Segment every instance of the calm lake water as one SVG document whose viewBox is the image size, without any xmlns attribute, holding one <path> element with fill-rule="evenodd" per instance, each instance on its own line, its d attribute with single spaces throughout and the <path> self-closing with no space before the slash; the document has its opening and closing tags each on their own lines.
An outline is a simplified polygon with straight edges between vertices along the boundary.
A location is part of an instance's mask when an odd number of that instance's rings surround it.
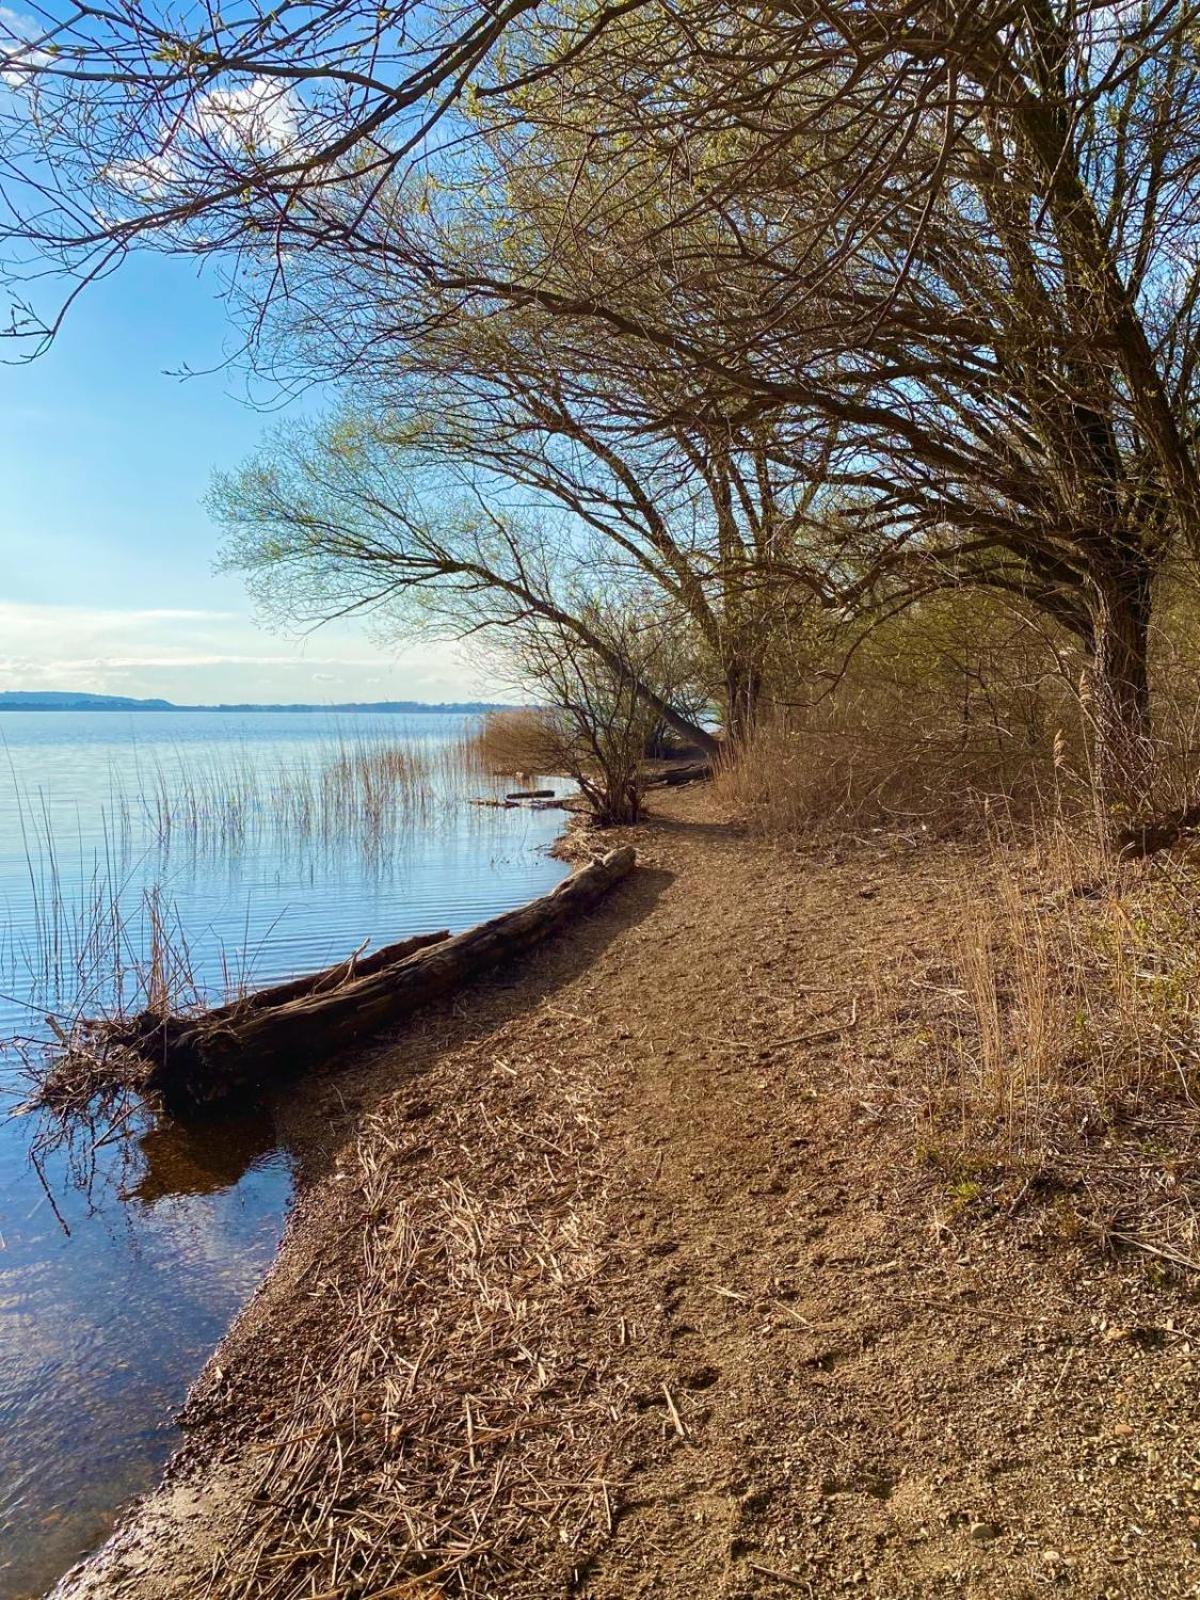
<svg viewBox="0 0 1200 1600">
<path fill-rule="evenodd" d="M 0 1600 L 42 1595 L 79 1555 L 105 1538 L 121 1505 L 153 1484 L 177 1437 L 172 1419 L 197 1373 L 273 1258 L 291 1193 L 290 1159 L 262 1117 L 203 1134 L 141 1122 L 96 1150 L 30 1157 L 41 1126 L 34 1115 L 12 1115 L 29 1090 L 23 1071 L 48 1038 L 48 1013 L 60 1022 L 136 997 L 154 971 L 182 998 L 218 998 L 232 981 L 257 985 L 310 970 L 417 930 L 461 929 L 548 889 L 566 870 L 545 853 L 561 826 L 561 814 L 474 807 L 469 798 L 495 791 L 486 778 L 465 774 L 454 752 L 474 723 L 458 715 L 389 715 L 0 712 L 0 1037 L 26 1041 L 0 1054 Z"/>
</svg>

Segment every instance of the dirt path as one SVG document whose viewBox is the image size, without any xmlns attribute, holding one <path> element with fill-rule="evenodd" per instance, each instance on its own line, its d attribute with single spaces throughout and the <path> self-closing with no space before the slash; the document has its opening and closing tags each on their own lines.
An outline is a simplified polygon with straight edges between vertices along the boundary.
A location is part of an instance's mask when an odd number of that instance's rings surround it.
<svg viewBox="0 0 1200 1600">
<path fill-rule="evenodd" d="M 311 1090 L 291 1115 L 315 1177 L 275 1273 L 208 1371 L 191 1404 L 192 1440 L 169 1483 L 102 1560 L 67 1588 L 73 1600 L 213 1595 L 221 1600 L 380 1600 L 396 1594 L 619 1597 L 878 1596 L 1200 1595 L 1200 1454 L 1196 1308 L 1187 1285 L 1070 1240 L 1029 1193 L 984 1211 L 959 1206 L 945 1176 L 921 1161 L 903 1116 L 906 1065 L 923 1047 L 918 1021 L 879 1004 L 880 975 L 946 959 L 945 878 L 961 851 L 864 843 L 838 861 L 779 855 L 714 815 L 708 795 L 693 791 L 661 801 L 656 824 L 632 834 L 646 865 L 601 913 L 519 971 L 434 1014 L 358 1070 Z"/>
</svg>

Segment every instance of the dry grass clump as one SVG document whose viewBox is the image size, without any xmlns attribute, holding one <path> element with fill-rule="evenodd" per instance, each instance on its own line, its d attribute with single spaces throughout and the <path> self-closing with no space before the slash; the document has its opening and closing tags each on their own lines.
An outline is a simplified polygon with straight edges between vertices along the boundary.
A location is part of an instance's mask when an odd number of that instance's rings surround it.
<svg viewBox="0 0 1200 1600">
<path fill-rule="evenodd" d="M 1200 642 L 1190 598 L 1183 610 L 1167 590 L 1161 619 L 1151 635 L 1150 670 L 1153 730 L 1123 797 L 1101 796 L 1094 764 L 1095 708 L 1086 660 L 1075 641 L 1051 633 L 981 595 L 929 600 L 882 625 L 848 656 L 844 643 L 827 659 L 790 674 L 802 686 L 787 703 L 767 703 L 755 736 L 724 765 L 719 790 L 761 832 L 774 838 L 829 829 L 920 825 L 941 831 L 975 829 L 989 809 L 1029 818 L 1067 806 L 1100 830 L 1136 817 L 1166 820 L 1200 805 Z"/>
<path fill-rule="evenodd" d="M 746 746 L 723 764 L 717 778 L 717 793 L 763 835 L 781 838 L 834 829 L 918 825 L 940 829 L 976 827 L 989 808 L 1000 804 L 1006 812 L 1027 811 L 1063 774 L 1055 767 L 1053 730 L 1039 750 L 1013 750 L 993 727 L 965 731 L 935 714 L 925 719 L 869 689 L 860 697 L 838 696 L 804 711 L 767 717 Z"/>
<path fill-rule="evenodd" d="M 486 715 L 482 725 L 469 743 L 481 765 L 487 771 L 506 777 L 529 777 L 555 772 L 554 762 L 560 757 L 562 740 L 561 732 L 552 716 L 547 712 L 532 708 L 522 708 L 509 711 L 491 712 Z"/>
<path fill-rule="evenodd" d="M 839 639 L 812 660 L 797 662 L 779 681 L 792 686 L 780 700 L 766 706 L 755 735 L 719 779 L 722 792 L 763 834 L 782 836 L 819 828 L 924 823 L 930 826 L 958 826 L 976 819 L 985 800 L 1021 809 L 1042 790 L 1057 791 L 1087 769 L 1080 729 L 1079 663 L 1061 639 L 1049 638 L 1028 619 L 984 596 L 947 595 L 907 609 L 860 639 Z"/>
<path fill-rule="evenodd" d="M 555 1019 L 546 1014 L 535 1056 L 514 1059 L 504 1030 L 480 1044 L 460 1067 L 458 1083 L 439 1083 L 437 1110 L 418 1107 L 416 1121 L 396 1102 L 368 1119 L 339 1177 L 362 1252 L 317 1285 L 338 1334 L 332 1350 L 306 1360 L 288 1417 L 265 1451 L 263 1472 L 236 1543 L 217 1563 L 210 1594 L 242 1600 L 306 1600 L 315 1595 L 542 1595 L 568 1587 L 594 1541 L 612 1526 L 614 1453 L 618 1445 L 612 1387 L 590 1358 L 607 1340 L 597 1333 L 601 1185 L 594 1114 L 577 1083 L 557 1065 Z"/>
<path fill-rule="evenodd" d="M 890 976 L 892 1011 L 905 1025 L 894 1054 L 910 1091 L 917 1146 L 927 1161 L 945 1171 L 952 1205 L 961 1208 L 1000 1194 L 1012 1206 L 1034 1188 L 1054 1194 L 1060 1226 L 1068 1233 L 1082 1227 L 1200 1269 L 1200 1028 L 1200 872 L 1194 863 L 1167 860 L 1122 864 L 1093 857 L 1061 826 L 1032 849 L 995 842 L 985 871 L 975 862 L 953 887 L 945 913 L 951 941 L 934 962 Z"/>
<path fill-rule="evenodd" d="M 36 924 L 39 954 L 46 952 L 53 938 L 54 965 L 44 967 L 44 980 L 55 999 L 70 995 L 71 1010 L 43 1016 L 47 1031 L 7 1038 L 0 1045 L 18 1058 L 22 1075 L 32 1087 L 27 1106 L 55 1113 L 68 1137 L 71 1123 L 103 1128 L 115 1107 L 123 1112 L 129 1086 L 145 1076 L 145 1066 L 127 1046 L 122 1022 L 139 1015 L 161 1019 L 201 1011 L 206 994 L 177 908 L 158 885 L 151 885 L 129 906 L 98 876 L 87 886 L 90 891 L 71 904 L 58 884 L 51 913 Z M 245 982 L 222 960 L 224 991 L 229 999 L 242 991 Z"/>
</svg>

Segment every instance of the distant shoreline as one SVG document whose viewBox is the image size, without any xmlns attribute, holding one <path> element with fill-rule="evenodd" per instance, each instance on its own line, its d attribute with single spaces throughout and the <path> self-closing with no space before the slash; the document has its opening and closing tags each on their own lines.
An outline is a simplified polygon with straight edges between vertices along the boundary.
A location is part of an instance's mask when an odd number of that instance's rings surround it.
<svg viewBox="0 0 1200 1600">
<path fill-rule="evenodd" d="M 179 704 L 164 700 L 81 694 L 0 691 L 0 711 L 87 711 L 110 712 L 235 713 L 264 712 L 304 714 L 318 713 L 383 714 L 474 714 L 515 709 L 509 704 L 482 701 L 438 703 L 403 701 L 319 703 L 249 703 Z"/>
</svg>

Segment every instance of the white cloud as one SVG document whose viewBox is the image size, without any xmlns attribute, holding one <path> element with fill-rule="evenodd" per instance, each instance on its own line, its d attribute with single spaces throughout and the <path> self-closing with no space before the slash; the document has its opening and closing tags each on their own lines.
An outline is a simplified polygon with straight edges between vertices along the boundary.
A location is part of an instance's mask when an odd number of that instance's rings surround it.
<svg viewBox="0 0 1200 1600">
<path fill-rule="evenodd" d="M 46 51 L 35 47 L 35 43 L 46 31 L 35 19 L 0 4 L 0 82 L 15 90 L 26 87 L 29 81 L 28 69 L 46 64 L 52 58 Z"/>
<path fill-rule="evenodd" d="M 14 48 L 36 36 L 37 30 L 34 20 L 4 5 L 0 5 L 0 49 L 8 50 Z"/>
<path fill-rule="evenodd" d="M 300 107 L 290 87 L 261 77 L 235 88 L 213 90 L 199 98 L 192 121 L 195 133 L 207 142 L 220 143 L 240 153 L 250 151 L 277 154 L 294 144 L 299 135 Z"/>
<path fill-rule="evenodd" d="M 97 608 L 74 605 L 0 602 L 0 638 L 10 641 L 13 637 L 53 635 L 64 630 L 140 630 L 162 623 L 203 624 L 243 621 L 241 614 L 232 611 L 180 608 Z"/>
<path fill-rule="evenodd" d="M 0 689 L 58 689 L 169 698 L 180 702 L 375 699 L 466 699 L 493 694 L 484 676 L 469 666 L 453 645 L 424 642 L 390 651 L 348 627 L 326 629 L 298 641 L 265 634 L 246 616 L 233 611 L 174 608 L 109 608 L 0 602 Z"/>
<path fill-rule="evenodd" d="M 258 76 L 243 85 L 210 90 L 198 96 L 163 133 L 155 148 L 142 157 L 109 164 L 100 175 L 124 194 L 135 199 L 150 200 L 164 195 L 198 148 L 235 160 L 274 157 L 300 146 L 302 106 L 292 87 Z"/>
</svg>

